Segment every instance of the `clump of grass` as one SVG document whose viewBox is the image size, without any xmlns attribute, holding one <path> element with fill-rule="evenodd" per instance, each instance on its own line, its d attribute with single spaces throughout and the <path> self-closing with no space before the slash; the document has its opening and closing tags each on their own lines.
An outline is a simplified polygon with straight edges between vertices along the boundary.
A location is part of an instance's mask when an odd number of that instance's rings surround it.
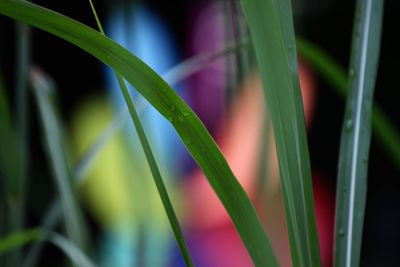
<svg viewBox="0 0 400 267">
<path fill-rule="evenodd" d="M 124 79 L 134 86 L 174 127 L 194 159 L 205 174 L 210 184 L 226 209 L 256 266 L 277 266 L 275 255 L 251 202 L 234 175 L 216 144 L 198 117 L 161 77 L 139 59 L 105 36 L 91 0 L 89 0 L 99 28 L 100 33 L 67 17 L 25 1 L 11 0 L 1 0 L 0 13 L 51 33 L 81 48 L 112 68 L 116 74 L 122 91 L 169 219 L 187 266 L 194 266 L 190 255 L 135 107 L 125 84 Z M 297 68 L 297 55 L 290 0 L 241 0 L 242 6 L 248 25 L 264 87 L 265 95 L 274 132 L 282 182 L 292 261 L 294 266 L 321 266 L 312 190 L 310 165 Z M 349 91 L 342 133 L 338 180 L 335 255 L 335 265 L 340 266 L 358 266 L 361 248 L 363 217 L 366 194 L 366 178 L 370 136 L 371 112 L 379 52 L 383 2 L 378 0 L 357 0 L 351 64 L 349 71 Z M 48 91 L 52 88 L 37 70 L 32 76 L 34 90 L 40 112 L 49 160 L 57 188 L 67 237 L 37 229 L 14 233 L 0 240 L 0 252 L 9 251 L 31 241 L 48 240 L 60 248 L 79 266 L 94 266 L 83 252 L 87 249 L 85 228 L 74 191 L 72 173 L 66 162 L 61 129 L 54 107 L 49 98 Z M 19 193 L 26 168 L 25 152 L 26 146 L 26 81 L 22 78 L 18 97 L 20 105 L 18 120 L 22 134 L 19 142 L 12 125 L 6 98 L 0 82 L 0 142 L 6 146 L 22 144 L 21 149 L 9 156 L 0 151 L 0 161 L 9 214 L 13 211 L 13 203 L 19 203 L 23 196 Z M 327 58 L 302 40 L 298 40 L 299 49 L 330 79 L 344 92 L 344 74 L 332 65 Z M 378 110 L 374 124 L 380 136 L 388 136 L 392 139 L 385 144 L 399 144 L 398 136 Z M 28 55 L 21 52 L 20 77 L 25 76 Z M 187 76 L 199 66 L 194 60 L 184 72 Z M 55 221 L 54 205 L 49 214 L 48 226 Z M 86 160 L 90 161 L 99 149 L 95 147 Z M 208 60 L 217 55 L 209 55 L 196 60 Z M 393 157 L 399 159 L 398 150 L 392 150 Z M 20 177 L 20 184 L 16 184 L 12 177 Z M 237 51 L 242 44 L 236 44 L 232 51 Z M 77 171 L 78 177 L 83 171 Z"/>
</svg>

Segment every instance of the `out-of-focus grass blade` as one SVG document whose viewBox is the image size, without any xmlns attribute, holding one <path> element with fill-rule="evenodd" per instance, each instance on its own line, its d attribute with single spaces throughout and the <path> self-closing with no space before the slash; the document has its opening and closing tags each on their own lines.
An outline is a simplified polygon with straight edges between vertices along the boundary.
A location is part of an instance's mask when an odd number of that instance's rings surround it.
<svg viewBox="0 0 400 267">
<path fill-rule="evenodd" d="M 4 82 L 1 70 L 0 71 L 0 122 L 10 127 L 11 125 L 11 119 L 9 103 L 6 93 Z"/>
<path fill-rule="evenodd" d="M 60 126 L 50 99 L 49 98 L 49 91 L 55 90 L 50 79 L 45 77 L 39 70 L 34 69 L 31 71 L 32 83 L 40 113 L 41 122 L 42 122 L 46 145 L 49 160 L 60 198 L 61 208 L 63 215 L 67 236 L 78 246 L 82 248 L 86 248 L 86 234 L 85 229 L 75 194 L 65 156 L 65 154 Z"/>
<path fill-rule="evenodd" d="M 115 71 L 115 74 L 127 105 L 134 125 L 151 171 L 158 192 L 177 242 L 185 262 L 186 266 L 194 266 L 194 263 L 186 244 L 184 237 L 175 212 L 174 210 L 160 172 L 156 162 L 149 143 L 137 112 L 125 82 L 119 73 Z M 102 35 L 106 36 L 94 6 L 91 0 L 89 0 L 90 5 L 98 26 L 99 30 Z"/>
<path fill-rule="evenodd" d="M 51 232 L 51 231 L 58 220 L 61 216 L 60 207 L 60 201 L 57 199 L 50 204 L 50 207 L 44 218 L 43 218 L 41 223 L 41 227 L 44 231 Z M 44 240 L 39 240 L 33 244 L 27 253 L 24 259 L 22 266 L 25 267 L 31 267 L 36 266 L 36 263 L 39 258 L 40 253 L 44 245 Z"/>
<path fill-rule="evenodd" d="M 364 214 L 366 198 L 367 179 L 371 124 L 371 113 L 376 76 L 379 58 L 381 28 L 383 13 L 383 0 L 358 0 L 356 9 L 352 45 L 352 55 L 349 72 L 350 82 L 350 90 L 347 100 L 345 116 L 343 124 L 341 140 L 338 176 L 336 210 L 335 241 L 335 266 L 359 266 L 362 238 Z"/>
<path fill-rule="evenodd" d="M 59 234 L 55 233 L 54 233 L 49 236 L 48 241 L 56 246 L 64 252 L 65 254 L 76 266 L 81 267 L 96 267 L 96 265 L 85 255 L 83 251 L 67 238 Z"/>
<path fill-rule="evenodd" d="M 62 38 L 80 47 L 111 67 L 125 78 L 166 118 L 170 121 L 193 157 L 204 172 L 208 180 L 230 216 L 250 255 L 257 266 L 276 266 L 276 261 L 268 239 L 257 216 L 254 208 L 245 192 L 236 179 L 218 147 L 200 120 L 184 101 L 149 67 L 115 42 L 95 31 L 69 18 L 57 13 L 24 1 L 8 0 L 1 0 L 0 5 L 0 13 L 42 29 Z"/>
<path fill-rule="evenodd" d="M 2 78 L 0 73 L 0 189 L 1 196 L 0 201 L 4 201 L 0 206 L 1 210 L 0 229 L 2 232 L 12 232 L 20 229 L 22 225 L 22 214 L 21 210 L 22 202 L 21 180 L 19 179 L 21 176 L 21 161 L 20 150 L 18 149 L 18 136 L 13 127 L 10 112 L 9 104 Z M 0 264 L 8 265 L 11 266 L 18 265 L 18 258 L 20 258 L 17 251 L 12 254 L 8 254 L 7 257 L 0 258 Z"/>
<path fill-rule="evenodd" d="M 302 103 L 297 71 L 297 62 L 290 0 L 242 0 L 243 9 L 249 26 L 258 64 L 260 69 L 267 103 L 273 127 L 282 182 L 285 207 L 293 266 L 320 266 L 319 244 L 315 219 L 315 215 L 311 179 L 311 174 Z"/>
<path fill-rule="evenodd" d="M 343 97 L 347 97 L 348 87 L 348 77 L 346 72 L 343 67 L 338 64 L 335 60 L 324 51 L 306 40 L 298 37 L 297 40 L 297 48 L 299 53 L 313 68 L 313 70 L 320 74 L 328 83 L 330 83 L 337 93 Z M 373 135 L 386 151 L 390 157 L 395 166 L 400 170 L 400 134 L 392 122 L 386 115 L 378 103 L 375 102 L 372 113 L 372 125 Z"/>
<path fill-rule="evenodd" d="M 39 229 L 30 229 L 28 230 L 20 231 L 9 234 L 6 236 L 0 239 L 0 255 L 14 250 L 33 241 L 39 240 L 39 239 L 43 238 L 43 232 Z"/>
<path fill-rule="evenodd" d="M 8 202 L 12 202 L 19 199 L 20 187 L 17 179 L 20 174 L 20 159 L 19 154 L 16 150 L 18 140 L 12 125 L 9 102 L 1 74 L 0 75 L 0 148 L 0 170 L 2 189 L 4 195 Z"/>
<path fill-rule="evenodd" d="M 7 236 L 0 239 L 0 255 L 4 253 L 10 252 L 20 247 L 32 242 L 37 242 L 46 241 L 51 243 L 59 248 L 76 266 L 85 267 L 96 267 L 87 256 L 72 242 L 63 236 L 57 233 L 47 232 L 41 229 L 29 229 L 12 233 Z"/>
</svg>

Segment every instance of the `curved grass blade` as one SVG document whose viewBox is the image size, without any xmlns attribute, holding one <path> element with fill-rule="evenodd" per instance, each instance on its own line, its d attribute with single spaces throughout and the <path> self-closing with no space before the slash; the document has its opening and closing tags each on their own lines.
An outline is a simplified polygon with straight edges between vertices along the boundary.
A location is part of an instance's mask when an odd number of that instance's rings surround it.
<svg viewBox="0 0 400 267">
<path fill-rule="evenodd" d="M 338 64 L 335 60 L 324 51 L 305 39 L 298 37 L 296 40 L 298 52 L 313 68 L 318 73 L 329 83 L 330 83 L 339 95 L 345 98 L 347 96 L 348 88 L 348 77 L 346 72 L 343 67 Z M 385 150 L 396 167 L 400 170 L 400 134 L 392 122 L 386 115 L 379 104 L 375 102 L 372 113 L 372 125 L 373 135 L 380 144 Z"/>
<path fill-rule="evenodd" d="M 200 53 L 178 64 L 163 74 L 162 78 L 172 87 L 203 68 L 214 61 L 222 57 L 233 53 L 238 50 L 242 50 L 249 45 L 248 40 L 244 39 L 235 44 L 231 44 L 223 48 L 213 51 Z M 76 166 L 75 173 L 79 183 L 83 180 L 87 171 L 91 166 L 96 156 L 112 137 L 121 129 L 129 115 L 128 107 L 124 107 L 112 120 L 84 154 Z M 141 101 L 135 101 L 135 106 L 139 115 L 147 105 L 147 102 Z"/>
<path fill-rule="evenodd" d="M 383 13 L 383 0 L 359 0 L 357 3 L 354 27 L 353 31 L 352 54 L 349 73 L 350 81 L 350 90 L 347 100 L 345 116 L 343 124 L 341 140 L 338 176 L 336 208 L 335 243 L 335 266 L 359 266 L 362 239 L 363 225 L 366 196 L 368 164 L 371 124 L 371 113 L 376 76 L 379 58 L 381 28 Z"/>
<path fill-rule="evenodd" d="M 69 18 L 57 13 L 24 1 L 8 0 L 1 0 L 0 5 L 0 13 L 15 19 L 20 20 L 60 37 L 80 47 L 111 67 L 120 74 L 128 81 L 166 118 L 171 122 L 194 159 L 204 172 L 210 184 L 226 209 L 256 266 L 277 266 L 276 261 L 268 239 L 257 216 L 254 208 L 245 192 L 233 174 L 222 154 L 214 141 L 201 121 L 182 99 L 149 67 L 115 42 L 95 31 Z"/>
<path fill-rule="evenodd" d="M 249 26 L 258 64 L 260 69 L 269 112 L 273 126 L 281 177 L 290 244 L 292 261 L 293 266 L 320 266 L 319 244 L 315 219 L 315 215 L 311 182 L 311 173 L 300 90 L 297 71 L 297 62 L 290 0 L 242 0 L 242 6 Z"/>
<path fill-rule="evenodd" d="M 51 243 L 59 248 L 76 266 L 85 267 L 96 267 L 87 256 L 72 242 L 63 236 L 57 233 L 47 232 L 41 229 L 30 229 L 12 233 L 5 237 L 0 240 L 0 255 L 4 253 L 10 252 L 22 246 L 32 242 L 41 242 L 46 241 Z"/>
<path fill-rule="evenodd" d="M 200 53 L 178 64 L 161 76 L 172 86 L 173 86 L 182 81 L 194 73 L 200 70 L 208 64 L 221 57 L 234 52 L 248 47 L 248 40 L 242 40 L 242 41 L 214 51 Z M 84 181 L 86 173 L 90 168 L 96 157 L 104 146 L 122 127 L 129 115 L 127 107 L 118 113 L 92 144 L 82 158 L 77 164 L 74 170 L 74 176 L 78 185 Z M 43 223 L 41 224 L 44 229 L 48 230 L 53 229 L 59 218 L 59 201 L 55 200 L 51 206 L 47 211 Z M 29 251 L 27 256 L 23 265 L 25 267 L 34 267 L 41 250 L 42 244 L 37 242 Z M 146 106 L 148 102 L 140 101 L 136 101 L 135 105 L 139 114 Z"/>
<path fill-rule="evenodd" d="M 96 267 L 96 265 L 85 255 L 83 251 L 72 242 L 65 237 L 57 233 L 53 233 L 48 237 L 48 241 L 56 246 L 65 253 L 65 254 L 71 261 L 75 265 L 79 267 Z"/>
<path fill-rule="evenodd" d="M 62 143 L 63 143 L 61 130 L 53 107 L 49 98 L 48 92 L 54 89 L 49 79 L 43 76 L 40 71 L 34 69 L 31 73 L 33 86 L 40 113 L 40 117 L 42 122 L 49 160 L 57 188 L 59 193 L 61 206 L 67 234 L 75 244 L 82 248 L 86 248 L 86 234 L 85 229 L 77 201 L 71 181 L 70 172 L 66 162 L 65 153 Z"/>
<path fill-rule="evenodd" d="M 139 117 L 124 80 L 118 72 L 114 71 L 115 74 L 129 110 L 130 114 L 145 155 L 147 161 L 151 171 L 153 178 L 166 213 L 175 237 L 185 262 L 186 266 L 194 266 L 194 263 L 186 244 L 184 237 L 175 212 L 174 210 L 160 172 L 153 154 L 149 143 Z M 106 36 L 93 4 L 91 0 L 89 0 L 90 5 L 98 27 L 101 34 Z"/>
</svg>

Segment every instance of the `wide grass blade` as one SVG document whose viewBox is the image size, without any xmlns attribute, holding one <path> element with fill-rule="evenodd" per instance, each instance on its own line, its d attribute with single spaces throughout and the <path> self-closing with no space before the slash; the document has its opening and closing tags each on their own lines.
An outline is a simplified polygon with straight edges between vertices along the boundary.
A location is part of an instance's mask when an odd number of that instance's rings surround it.
<svg viewBox="0 0 400 267">
<path fill-rule="evenodd" d="M 248 47 L 248 40 L 242 40 L 237 43 L 230 44 L 223 48 L 197 54 L 181 62 L 164 73 L 162 76 L 171 87 L 186 79 L 191 75 L 205 67 L 209 64 L 222 57 L 233 53 L 238 50 L 240 51 Z M 84 182 L 87 172 L 91 167 L 97 156 L 102 150 L 102 149 L 112 138 L 117 133 L 121 130 L 129 115 L 128 107 L 125 107 L 115 116 L 94 141 L 75 166 L 74 171 L 75 183 L 78 185 Z M 49 230 L 54 228 L 60 217 L 58 212 L 60 204 L 58 200 L 54 200 L 53 203 L 47 211 L 42 224 L 42 228 Z M 43 245 L 37 242 L 29 251 L 23 266 L 28 267 L 34 266 Z M 147 102 L 141 101 L 136 101 L 135 106 L 139 114 L 147 106 Z"/>
<path fill-rule="evenodd" d="M 230 44 L 223 48 L 197 54 L 192 57 L 185 60 L 165 72 L 161 77 L 172 87 L 181 82 L 193 74 L 205 67 L 209 64 L 222 57 L 236 52 L 234 51 L 241 51 L 245 48 L 248 48 L 249 43 L 247 39 L 244 39 L 234 44 Z M 75 175 L 80 183 L 85 177 L 87 170 L 89 170 L 96 157 L 101 150 L 115 134 L 119 132 L 129 116 L 129 112 L 127 107 L 124 107 L 110 122 L 87 150 L 77 164 L 75 171 Z M 144 101 L 136 100 L 142 98 L 135 98 L 134 103 L 138 114 L 141 114 L 142 110 L 144 110 L 148 104 Z"/>
<path fill-rule="evenodd" d="M 348 90 L 348 76 L 344 68 L 323 50 L 305 39 L 297 37 L 296 41 L 299 54 L 303 58 L 312 66 L 314 71 L 327 81 L 340 96 L 346 98 Z M 389 156 L 393 163 L 398 169 L 400 172 L 400 135 L 398 130 L 384 112 L 379 104 L 375 102 L 372 113 L 372 125 L 373 135 Z"/>
<path fill-rule="evenodd" d="M 186 266 L 194 266 L 194 263 L 186 244 L 181 228 L 171 202 L 165 185 L 153 154 L 140 119 L 125 82 L 119 73 L 115 71 L 115 74 L 127 105 L 134 125 L 151 171 L 153 178 L 166 213 L 182 255 L 185 262 Z M 102 35 L 106 36 L 94 6 L 91 0 L 89 0 L 90 5 L 100 32 Z"/>
<path fill-rule="evenodd" d="M 268 239 L 257 216 L 254 208 L 245 192 L 236 179 L 219 149 L 201 121 L 182 99 L 149 67 L 115 42 L 95 31 L 69 18 L 57 13 L 24 1 L 8 0 L 1 0 L 0 5 L 0 13 L 42 29 L 62 38 L 80 47 L 111 67 L 120 74 L 128 81 L 166 118 L 170 121 L 193 157 L 204 172 L 214 190 L 231 217 L 235 226 L 256 266 L 276 266 L 276 261 Z"/>
<path fill-rule="evenodd" d="M 311 174 L 302 103 L 297 70 L 297 62 L 290 0 L 242 0 L 242 6 L 249 26 L 255 52 L 263 83 L 267 104 L 273 127 L 282 182 L 285 207 L 290 243 L 292 262 L 294 266 L 320 266 L 319 244 L 315 219 L 315 215 L 311 182 Z"/>
<path fill-rule="evenodd" d="M 35 228 L 16 232 L 10 234 L 0 240 L 0 255 L 4 253 L 10 252 L 16 249 L 28 244 L 32 242 L 39 242 L 46 241 L 51 243 L 60 249 L 76 266 L 83 267 L 95 267 L 96 265 L 72 242 L 63 236 L 57 233 L 53 232 L 48 232 L 44 230 Z"/>
<path fill-rule="evenodd" d="M 44 77 L 39 70 L 31 70 L 31 73 L 33 86 L 40 113 L 40 116 L 43 127 L 48 157 L 60 198 L 61 205 L 67 236 L 78 246 L 82 248 L 86 248 L 86 238 L 87 238 L 81 212 L 78 205 L 74 188 L 73 188 L 69 169 L 65 156 L 65 151 L 63 145 L 63 137 L 60 126 L 50 99 L 48 94 L 54 89 L 49 79 Z"/>
<path fill-rule="evenodd" d="M 335 266 L 359 266 L 361 248 L 367 184 L 368 163 L 371 129 L 371 111 L 379 56 L 381 28 L 383 13 L 383 0 L 359 0 L 356 7 L 352 46 L 352 55 L 349 72 L 350 82 L 350 90 L 347 101 L 344 121 L 342 130 L 338 176 L 336 208 L 335 243 Z"/>
</svg>

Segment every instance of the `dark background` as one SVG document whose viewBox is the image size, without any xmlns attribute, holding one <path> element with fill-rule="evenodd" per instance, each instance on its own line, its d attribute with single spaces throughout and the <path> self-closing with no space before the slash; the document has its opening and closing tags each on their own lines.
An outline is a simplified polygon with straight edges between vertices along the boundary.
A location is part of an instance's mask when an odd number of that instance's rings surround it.
<svg viewBox="0 0 400 267">
<path fill-rule="evenodd" d="M 372 138 L 368 184 L 368 192 L 361 266 L 400 266 L 399 244 L 400 238 L 400 198 L 399 181 L 400 167 L 396 167 L 379 144 Z M 101 64 L 85 52 L 57 38 L 36 29 L 31 29 L 32 40 L 31 61 L 45 70 L 57 83 L 62 114 L 66 120 L 75 104 L 81 99 L 103 85 Z M 294 2 L 296 21 L 296 31 L 328 52 L 344 66 L 348 66 L 354 8 L 354 1 L 340 0 L 299 0 Z M 309 137 L 310 151 L 313 169 L 318 171 L 329 183 L 334 191 L 336 177 L 341 127 L 344 111 L 344 101 L 324 81 L 318 80 L 318 100 L 313 124 Z M 398 114 L 399 88 L 398 83 L 399 67 L 399 1 L 385 1 L 385 10 L 382 35 L 381 54 L 375 98 L 390 119 L 400 129 L 400 118 Z M 0 68 L 5 78 L 9 96 L 14 102 L 14 66 L 15 50 L 14 22 L 7 18 L 0 16 Z M 186 24 L 189 7 L 197 1 L 173 1 L 154 0 L 146 2 L 155 8 L 164 19 L 169 22 L 182 49 L 186 34 Z M 42 1 L 33 2 L 69 16 L 90 26 L 96 28 L 89 4 L 85 1 Z M 36 106 L 30 98 L 31 119 L 30 124 L 31 133 L 30 148 L 32 160 L 30 170 L 34 173 L 43 173 L 43 178 L 48 175 L 43 167 L 45 160 L 43 153 L 36 115 Z M 36 203 L 28 216 L 32 225 L 39 222 L 43 207 L 39 203 L 52 199 L 52 185 L 38 177 L 30 186 L 39 190 L 29 190 L 32 203 Z M 109 5 L 116 1 L 104 1 L 95 1 L 100 18 L 105 17 Z M 50 255 L 57 255 L 57 251 L 51 251 Z M 97 231 L 94 224 L 92 230 Z"/>
</svg>

